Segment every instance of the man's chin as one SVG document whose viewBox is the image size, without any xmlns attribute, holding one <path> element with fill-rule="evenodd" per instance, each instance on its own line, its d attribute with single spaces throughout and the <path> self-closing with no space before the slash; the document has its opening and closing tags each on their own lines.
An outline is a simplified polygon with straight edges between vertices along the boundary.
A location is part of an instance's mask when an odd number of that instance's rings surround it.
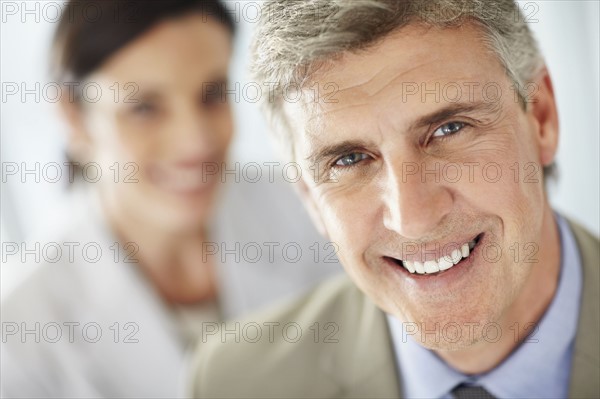
<svg viewBox="0 0 600 399">
<path fill-rule="evenodd" d="M 499 341 L 503 332 L 498 322 L 494 322 L 495 318 L 488 314 L 461 316 L 458 313 L 449 313 L 442 315 L 436 315 L 437 317 L 412 318 L 412 320 L 422 320 L 411 322 L 403 322 L 403 329 L 405 336 L 411 339 L 422 346 L 429 349 L 439 351 L 456 351 L 472 347 L 480 343 L 487 342 L 493 343 Z M 448 318 L 448 314 L 453 314 L 455 317 Z"/>
<path fill-rule="evenodd" d="M 418 344 L 430 350 L 452 352 L 471 348 L 479 343 L 484 341 L 484 339 L 481 335 L 477 336 L 468 336 L 465 334 L 457 340 L 437 339 L 430 333 L 423 337 L 418 335 L 413 338 Z"/>
</svg>

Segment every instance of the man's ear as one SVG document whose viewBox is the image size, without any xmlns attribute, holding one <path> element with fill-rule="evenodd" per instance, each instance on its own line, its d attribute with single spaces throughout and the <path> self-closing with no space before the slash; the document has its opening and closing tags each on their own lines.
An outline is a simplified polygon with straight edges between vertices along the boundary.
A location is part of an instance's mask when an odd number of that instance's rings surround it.
<svg viewBox="0 0 600 399">
<path fill-rule="evenodd" d="M 308 212 L 310 217 L 317 229 L 319 233 L 323 236 L 328 239 L 328 234 L 320 212 L 314 199 L 309 187 L 303 179 L 301 179 L 294 184 L 295 189 L 301 198 L 304 205 Z"/>
<path fill-rule="evenodd" d="M 544 67 L 535 83 L 535 91 L 529 100 L 530 113 L 533 118 L 537 128 L 536 137 L 539 149 L 540 163 L 544 166 L 549 166 L 554 160 L 558 146 L 559 130 L 558 112 L 551 79 L 548 70 Z"/>
<path fill-rule="evenodd" d="M 74 102 L 70 101 L 63 96 L 59 103 L 60 110 L 69 127 L 69 130 L 67 138 L 67 150 L 70 156 L 82 162 L 87 162 L 91 157 L 92 146 L 91 139 L 84 122 L 81 108 Z"/>
</svg>

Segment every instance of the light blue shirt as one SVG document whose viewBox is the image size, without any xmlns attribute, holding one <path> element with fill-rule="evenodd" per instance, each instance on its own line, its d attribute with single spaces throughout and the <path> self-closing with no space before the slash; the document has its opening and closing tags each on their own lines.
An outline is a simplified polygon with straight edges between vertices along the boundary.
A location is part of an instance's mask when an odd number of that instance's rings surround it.
<svg viewBox="0 0 600 399">
<path fill-rule="evenodd" d="M 538 329 L 503 362 L 490 372 L 477 376 L 467 376 L 453 369 L 431 351 L 418 344 L 411 336 L 406 334 L 400 321 L 388 314 L 388 319 L 405 398 L 452 398 L 451 390 L 460 383 L 480 385 L 497 398 L 567 398 L 573 350 L 576 333 L 582 287 L 582 266 L 579 251 L 573 234 L 566 220 L 559 215 L 555 215 L 561 239 L 561 267 L 557 291 L 549 307 L 538 324 Z"/>
</svg>

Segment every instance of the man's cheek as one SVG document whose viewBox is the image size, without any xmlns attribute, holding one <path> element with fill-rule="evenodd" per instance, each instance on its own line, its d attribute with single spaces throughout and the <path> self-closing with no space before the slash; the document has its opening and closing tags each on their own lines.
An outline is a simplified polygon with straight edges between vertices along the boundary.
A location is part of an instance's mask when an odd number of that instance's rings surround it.
<svg viewBox="0 0 600 399">
<path fill-rule="evenodd" d="M 361 241 L 360 226 L 348 213 L 343 212 L 339 212 L 335 209 L 329 209 L 324 212 L 324 220 L 328 234 L 330 239 L 338 249 L 338 256 L 343 264 L 347 261 L 352 264 L 353 259 L 358 255 L 353 252 L 359 251 L 363 246 Z"/>
</svg>

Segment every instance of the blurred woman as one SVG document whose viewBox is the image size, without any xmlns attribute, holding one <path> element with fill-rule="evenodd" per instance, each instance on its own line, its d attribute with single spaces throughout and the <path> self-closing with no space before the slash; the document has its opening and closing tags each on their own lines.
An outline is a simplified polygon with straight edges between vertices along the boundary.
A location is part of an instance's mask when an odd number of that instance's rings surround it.
<svg viewBox="0 0 600 399">
<path fill-rule="evenodd" d="M 298 292 L 335 268 L 316 265 L 321 259 L 308 252 L 316 236 L 295 197 L 271 182 L 223 185 L 222 171 L 233 130 L 231 107 L 224 95 L 235 27 L 230 13 L 217 1 L 105 1 L 93 3 L 96 14 L 80 12 L 87 2 L 71 1 L 61 20 L 54 39 L 55 77 L 66 88 L 60 105 L 70 128 L 67 152 L 74 165 L 87 166 L 74 174 L 94 173 L 93 183 L 84 183 L 86 196 L 73 207 L 60 232 L 52 231 L 43 242 L 56 242 L 57 260 L 43 265 L 3 303 L 2 394 L 11 397 L 172 397 L 180 395 L 186 348 L 219 325 L 213 322 L 233 316 L 287 294 Z M 301 262 L 292 261 L 276 247 L 292 242 L 305 251 Z M 252 242 L 251 255 L 241 250 Z"/>
</svg>

